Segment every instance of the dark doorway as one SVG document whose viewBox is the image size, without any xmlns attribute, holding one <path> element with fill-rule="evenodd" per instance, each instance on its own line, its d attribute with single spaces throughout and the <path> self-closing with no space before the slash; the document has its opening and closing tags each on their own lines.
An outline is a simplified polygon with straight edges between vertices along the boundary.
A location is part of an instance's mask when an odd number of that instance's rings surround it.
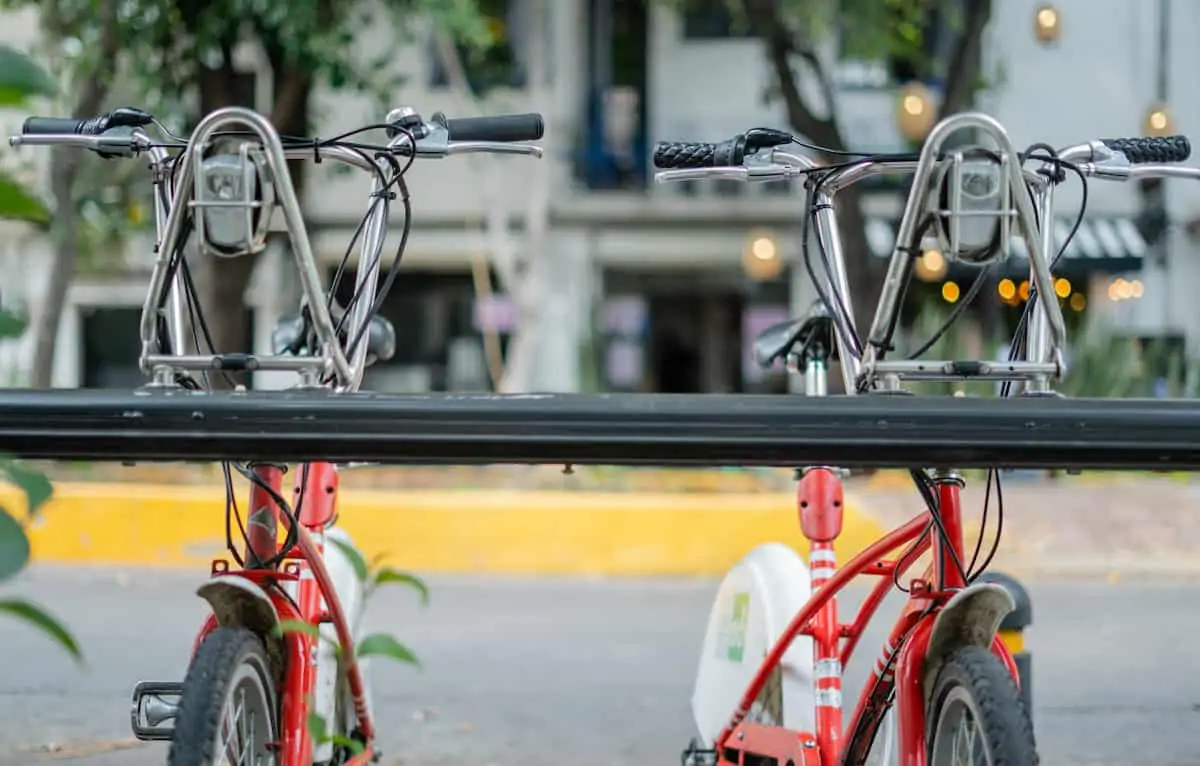
<svg viewBox="0 0 1200 766">
<path fill-rule="evenodd" d="M 647 0 L 588 0 L 588 74 L 586 139 L 583 155 L 584 174 L 589 187 L 599 189 L 642 188 L 648 180 L 647 149 L 647 52 L 649 11 Z"/>
<path fill-rule="evenodd" d="M 650 297 L 650 367 L 655 390 L 666 393 L 717 393 L 740 392 L 743 386 L 740 353 L 740 324 L 745 300 L 740 294 L 731 292 L 698 296 L 671 295 Z"/>
<path fill-rule="evenodd" d="M 148 380 L 139 370 L 141 307 L 81 307 L 82 329 L 82 388 L 119 389 L 135 389 L 145 384 Z M 250 309 L 245 330 L 245 341 L 242 348 L 228 351 L 250 352 L 254 347 L 254 311 Z M 232 374 L 235 383 L 253 387 L 253 373 Z"/>
</svg>

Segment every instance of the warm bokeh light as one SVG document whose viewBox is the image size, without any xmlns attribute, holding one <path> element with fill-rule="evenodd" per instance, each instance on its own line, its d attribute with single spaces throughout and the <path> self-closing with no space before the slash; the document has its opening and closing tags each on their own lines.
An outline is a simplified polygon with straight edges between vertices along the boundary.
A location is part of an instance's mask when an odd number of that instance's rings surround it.
<svg viewBox="0 0 1200 766">
<path fill-rule="evenodd" d="M 1087 303 L 1086 298 L 1082 293 L 1076 293 L 1070 296 L 1069 307 L 1073 310 L 1077 312 L 1081 311 L 1085 308 Z"/>
<path fill-rule="evenodd" d="M 947 270 L 946 260 L 940 251 L 932 249 L 924 252 L 916 259 L 915 268 L 917 276 L 924 281 L 934 281 L 943 277 Z"/>
<path fill-rule="evenodd" d="M 1149 136 L 1162 137 L 1172 135 L 1175 131 L 1174 122 L 1169 108 L 1163 104 L 1155 104 L 1149 108 L 1144 118 L 1142 128 L 1145 135 Z"/>
<path fill-rule="evenodd" d="M 1028 300 L 1030 287 L 1028 280 L 1023 280 L 1020 285 L 1018 289 L 1018 294 L 1021 300 L 1024 301 Z"/>
<path fill-rule="evenodd" d="M 908 83 L 901 89 L 896 118 L 901 134 L 911 141 L 923 140 L 933 125 L 936 118 L 933 93 L 924 84 L 918 81 Z"/>
<path fill-rule="evenodd" d="M 1035 17 L 1035 35 L 1038 40 L 1044 43 L 1052 42 L 1058 39 L 1060 32 L 1060 15 L 1057 9 L 1049 5 L 1043 5 L 1036 10 Z"/>
<path fill-rule="evenodd" d="M 1109 284 L 1107 291 L 1108 296 L 1110 300 L 1115 301 L 1131 299 L 1140 299 L 1144 294 L 1144 284 L 1139 280 L 1128 281 L 1122 278 L 1118 278 Z"/>
<path fill-rule="evenodd" d="M 998 293 L 1001 298 L 1006 301 L 1010 301 L 1014 299 L 1016 295 L 1016 287 L 1012 280 L 1005 278 L 998 283 Z"/>
<path fill-rule="evenodd" d="M 1067 298 L 1071 293 L 1072 285 L 1066 278 L 1058 278 L 1055 282 L 1054 287 L 1056 294 L 1061 298 Z"/>
<path fill-rule="evenodd" d="M 943 284 L 941 290 L 943 299 L 950 303 L 956 303 L 960 296 L 960 288 L 954 281 L 948 281 Z"/>
<path fill-rule="evenodd" d="M 776 251 L 775 243 L 770 239 L 766 237 L 759 237 L 753 241 L 751 248 L 753 256 L 761 260 L 769 260 L 775 257 Z"/>
<path fill-rule="evenodd" d="M 768 280 L 777 277 L 783 269 L 783 259 L 779 257 L 778 245 L 774 233 L 766 230 L 760 230 L 749 233 L 743 253 L 742 266 L 747 275 L 756 280 Z"/>
</svg>

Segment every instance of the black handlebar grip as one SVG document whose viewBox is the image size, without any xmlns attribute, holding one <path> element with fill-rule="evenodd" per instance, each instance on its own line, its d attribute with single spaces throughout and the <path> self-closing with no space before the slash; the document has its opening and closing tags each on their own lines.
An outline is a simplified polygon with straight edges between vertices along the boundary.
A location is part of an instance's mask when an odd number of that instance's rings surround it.
<svg viewBox="0 0 1200 766">
<path fill-rule="evenodd" d="M 480 141 L 509 142 L 532 141 L 541 139 L 544 134 L 544 125 L 542 115 L 535 113 L 516 114 L 448 119 L 444 121 L 450 141 Z"/>
<path fill-rule="evenodd" d="M 65 135 L 72 134 L 98 136 L 113 128 L 124 127 L 142 127 L 152 122 L 154 118 L 148 113 L 132 107 L 120 107 L 106 114 L 84 119 L 51 117 L 28 117 L 23 124 L 22 133 L 28 135 Z"/>
<path fill-rule="evenodd" d="M 22 126 L 22 133 L 28 135 L 55 135 L 82 134 L 84 127 L 88 121 L 74 118 L 46 117 L 34 117 L 26 118 Z"/>
<path fill-rule="evenodd" d="M 1132 164 L 1147 163 L 1165 163 L 1186 161 L 1190 157 L 1191 149 L 1187 136 L 1177 135 L 1164 137 L 1142 137 L 1115 139 L 1102 139 L 1102 143 L 1109 148 L 1122 153 Z"/>
<path fill-rule="evenodd" d="M 745 154 L 745 137 L 739 136 L 720 143 L 682 142 L 657 142 L 652 159 L 654 166 L 659 169 L 676 169 L 726 167 L 741 165 Z"/>
</svg>

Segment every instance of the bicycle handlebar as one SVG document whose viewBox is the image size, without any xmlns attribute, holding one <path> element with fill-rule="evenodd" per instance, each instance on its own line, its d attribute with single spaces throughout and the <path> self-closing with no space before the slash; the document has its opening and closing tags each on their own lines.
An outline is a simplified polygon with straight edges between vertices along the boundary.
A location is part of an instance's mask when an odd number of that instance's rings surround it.
<svg viewBox="0 0 1200 766">
<path fill-rule="evenodd" d="M 540 140 L 544 134 L 544 125 L 542 115 L 535 113 L 516 114 L 445 119 L 443 124 L 447 132 L 450 141 L 471 142 L 494 142 L 503 143 Z"/>
<path fill-rule="evenodd" d="M 1119 152 L 1132 164 L 1161 163 L 1174 163 L 1188 161 L 1192 150 L 1187 136 L 1177 135 L 1165 137 L 1140 137 L 1100 140 L 1105 146 L 1114 151 Z"/>
<path fill-rule="evenodd" d="M 799 176 L 822 166 L 811 157 L 782 151 L 778 147 L 793 140 L 791 136 L 781 132 L 757 129 L 720 142 L 657 142 L 653 154 L 653 166 L 663 171 L 655 175 L 659 182 L 687 180 L 702 178 L 722 178 L 745 181 L 767 181 Z M 1186 135 L 1163 137 L 1142 137 L 1099 139 L 1058 151 L 1058 159 L 1072 163 L 1084 175 L 1106 180 L 1121 180 L 1174 177 L 1200 180 L 1200 168 L 1175 166 L 1191 157 L 1191 145 Z M 864 154 L 859 161 L 848 167 L 841 163 L 842 175 L 856 179 L 882 172 L 911 172 L 916 162 L 908 158 L 872 157 Z M 770 141 L 752 140 L 754 136 L 770 136 Z M 850 184 L 844 181 L 833 186 L 840 189 Z M 754 156 L 765 147 L 774 150 Z"/>
<path fill-rule="evenodd" d="M 404 130 L 388 130 L 391 140 L 388 149 L 396 154 L 435 157 L 481 152 L 543 156 L 541 147 L 520 142 L 542 139 L 544 132 L 544 121 L 540 114 L 530 113 L 448 119 L 439 113 L 427 124 L 410 111 L 406 111 L 395 120 L 389 119 L 389 126 Z M 9 146 L 74 146 L 89 149 L 107 159 L 138 154 L 165 143 L 153 141 L 138 129 L 155 122 L 153 115 L 131 107 L 122 107 L 105 114 L 88 118 L 30 117 L 24 121 L 21 134 L 9 138 Z M 367 170 L 374 168 L 374 163 L 362 154 L 331 143 L 315 147 L 307 143 L 301 147 L 284 147 L 288 159 L 299 159 L 317 154 L 331 157 Z M 171 140 L 166 146 L 182 149 L 187 145 L 185 141 Z M 108 132 L 118 128 L 132 129 L 118 134 Z"/>
</svg>

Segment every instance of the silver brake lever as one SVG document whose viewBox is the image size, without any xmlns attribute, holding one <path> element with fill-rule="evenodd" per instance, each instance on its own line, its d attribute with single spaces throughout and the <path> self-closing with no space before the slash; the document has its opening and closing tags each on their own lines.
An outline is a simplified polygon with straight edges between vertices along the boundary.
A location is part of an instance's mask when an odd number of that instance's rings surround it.
<svg viewBox="0 0 1200 766">
<path fill-rule="evenodd" d="M 475 141 L 471 142 L 459 142 L 449 143 L 444 150 L 446 155 L 478 153 L 510 154 L 532 156 L 539 158 L 543 157 L 543 148 L 538 145 L 517 143 L 499 142 Z"/>
<path fill-rule="evenodd" d="M 95 136 L 72 134 L 34 134 L 9 136 L 9 143 L 11 147 L 30 146 L 71 146 L 104 151 L 114 154 L 128 154 L 148 150 L 152 144 L 150 138 L 140 131 L 134 134 L 118 135 L 110 134 Z"/>
<path fill-rule="evenodd" d="M 749 172 L 747 168 L 739 166 L 729 166 L 731 167 L 708 168 L 698 168 L 680 169 L 661 171 L 655 174 L 655 182 L 662 183 L 709 178 L 732 179 L 730 180 L 744 181 L 748 180 Z"/>
<path fill-rule="evenodd" d="M 746 182 L 779 180 L 800 175 L 802 169 L 776 164 L 764 164 L 750 167 L 739 166 L 708 168 L 693 168 L 661 171 L 655 174 L 655 182 L 660 183 L 708 178 L 726 179 Z"/>
</svg>

